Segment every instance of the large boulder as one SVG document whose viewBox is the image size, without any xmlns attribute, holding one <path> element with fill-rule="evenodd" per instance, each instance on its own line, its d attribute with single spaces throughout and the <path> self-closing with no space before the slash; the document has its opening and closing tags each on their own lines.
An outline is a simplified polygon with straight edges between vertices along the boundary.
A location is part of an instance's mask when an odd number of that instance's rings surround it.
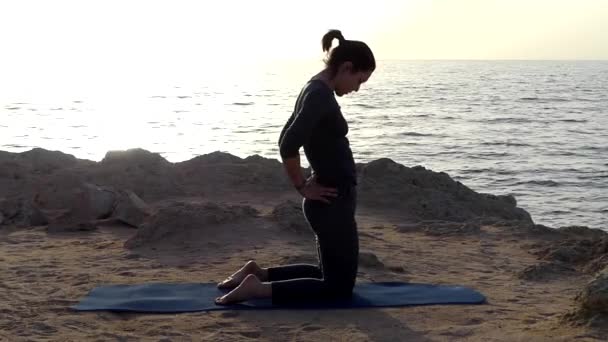
<svg viewBox="0 0 608 342">
<path fill-rule="evenodd" d="M 39 183 L 45 185 L 38 187 L 34 195 L 34 202 L 44 210 L 53 211 L 70 211 L 70 217 L 74 220 L 91 220 L 107 218 L 113 212 L 116 200 L 116 192 L 113 188 L 85 182 L 78 178 L 67 175 L 62 175 L 62 171 L 52 175 Z M 65 218 L 69 217 L 64 215 Z"/>
<path fill-rule="evenodd" d="M 102 160 L 97 165 L 86 172 L 86 177 L 91 182 L 111 186 L 117 189 L 129 189 L 138 194 L 138 196 L 147 201 L 162 199 L 173 196 L 181 196 L 184 194 L 181 183 L 184 181 L 175 176 L 173 164 L 165 159 L 159 153 L 153 153 L 140 148 L 121 151 L 109 151 Z"/>
<path fill-rule="evenodd" d="M 597 273 L 594 279 L 589 282 L 577 297 L 577 299 L 582 309 L 593 312 L 608 314 L 608 268 L 607 268 Z"/>
<path fill-rule="evenodd" d="M 125 242 L 125 248 L 136 248 L 148 243 L 152 243 L 171 238 L 176 238 L 191 239 L 193 235 L 204 236 L 209 233 L 208 228 L 211 226 L 222 224 L 246 218 L 256 217 L 260 214 L 255 208 L 248 206 L 221 204 L 210 202 L 206 202 L 201 204 L 175 201 L 157 209 L 140 227 L 135 235 Z"/>
<path fill-rule="evenodd" d="M 586 325 L 595 328 L 601 328 L 605 329 L 608 323 L 608 267 L 596 274 L 595 278 L 588 282 L 584 288 L 576 295 L 575 300 L 577 307 L 573 310 L 561 317 L 566 321 L 578 325 Z"/>
<path fill-rule="evenodd" d="M 608 236 L 603 236 L 605 237 L 594 239 L 567 239 L 552 243 L 547 247 L 542 248 L 534 253 L 542 259 L 548 261 L 554 261 L 566 263 L 570 265 L 574 265 L 583 266 L 600 258 L 601 258 L 608 253 Z"/>
<path fill-rule="evenodd" d="M 9 225 L 19 227 L 40 226 L 48 223 L 48 218 L 33 202 L 20 198 L 14 198 L 8 199 L 2 198 L 0 201 L 0 225 Z"/>
<path fill-rule="evenodd" d="M 509 195 L 500 196 L 478 193 L 470 189 L 443 172 L 434 172 L 421 166 L 410 168 L 397 163 L 388 158 L 382 158 L 363 165 L 358 164 L 358 172 L 359 196 L 362 204 L 370 207 L 381 208 L 393 208 L 413 219 L 426 219 L 463 222 L 473 218 L 489 217 L 507 220 L 516 220 L 530 224 L 532 223 L 531 216 L 524 210 L 518 207 L 515 198 Z"/>
<path fill-rule="evenodd" d="M 39 174 L 48 174 L 58 169 L 68 168 L 74 166 L 78 163 L 78 159 L 71 155 L 63 153 L 59 151 L 51 151 L 40 148 L 34 148 L 34 149 L 20 153 L 18 156 L 18 160 L 27 168 L 29 172 Z"/>
<path fill-rule="evenodd" d="M 127 190 L 119 193 L 116 205 L 112 216 L 122 222 L 134 227 L 138 227 L 152 214 L 152 210 L 138 195 L 131 191 Z"/>
<path fill-rule="evenodd" d="M 281 163 L 273 159 L 269 159 L 256 155 L 243 159 L 225 152 L 214 152 L 209 154 L 198 156 L 192 159 L 175 164 L 175 171 L 183 186 L 186 193 L 191 196 L 196 196 L 212 194 L 218 192 L 225 192 L 228 188 L 233 193 L 246 192 L 275 192 L 293 189 Z"/>
</svg>

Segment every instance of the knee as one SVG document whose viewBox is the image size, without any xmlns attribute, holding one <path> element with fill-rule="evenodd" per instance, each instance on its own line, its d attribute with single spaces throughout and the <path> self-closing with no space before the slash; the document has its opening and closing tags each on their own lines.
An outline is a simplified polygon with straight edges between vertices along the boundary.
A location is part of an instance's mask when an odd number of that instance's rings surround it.
<svg viewBox="0 0 608 342">
<path fill-rule="evenodd" d="M 338 298 L 350 298 L 352 295 L 354 289 L 355 281 L 344 280 L 338 281 L 328 282 L 328 290 L 331 297 Z"/>
</svg>

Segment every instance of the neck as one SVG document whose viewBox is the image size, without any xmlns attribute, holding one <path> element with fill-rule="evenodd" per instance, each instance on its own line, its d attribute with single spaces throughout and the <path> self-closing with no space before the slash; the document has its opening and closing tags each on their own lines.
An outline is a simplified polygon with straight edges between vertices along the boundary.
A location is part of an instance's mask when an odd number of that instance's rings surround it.
<svg viewBox="0 0 608 342">
<path fill-rule="evenodd" d="M 331 71 L 327 68 L 325 68 L 312 78 L 317 79 L 322 81 L 328 85 L 332 90 L 335 90 L 335 80 L 330 77 L 331 73 Z"/>
</svg>

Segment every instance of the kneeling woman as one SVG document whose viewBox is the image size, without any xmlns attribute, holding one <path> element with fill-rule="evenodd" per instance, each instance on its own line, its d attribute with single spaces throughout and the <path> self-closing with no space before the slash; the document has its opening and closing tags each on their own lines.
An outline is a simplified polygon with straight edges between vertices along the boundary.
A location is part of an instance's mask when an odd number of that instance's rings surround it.
<svg viewBox="0 0 608 342">
<path fill-rule="evenodd" d="M 296 188 L 304 198 L 302 204 L 304 215 L 316 237 L 319 265 L 297 264 L 262 268 L 252 260 L 217 286 L 232 291 L 216 299 L 216 303 L 223 305 L 236 303 L 254 298 L 271 298 L 274 304 L 294 304 L 347 299 L 351 297 L 357 275 L 359 247 L 357 226 L 355 219 L 357 178 L 354 159 L 347 136 L 348 126 L 334 95 L 342 96 L 359 89 L 369 78 L 376 67 L 373 53 L 364 42 L 345 40 L 340 31 L 330 30 L 322 39 L 322 49 L 328 53 L 325 68 L 307 82 L 303 87 L 296 101 L 294 111 L 282 130 L 279 140 L 280 154 L 287 173 Z M 303 147 L 312 171 L 311 178 L 305 179 L 301 172 L 299 148 Z M 339 39 L 339 45 L 330 50 L 333 39 Z"/>
</svg>

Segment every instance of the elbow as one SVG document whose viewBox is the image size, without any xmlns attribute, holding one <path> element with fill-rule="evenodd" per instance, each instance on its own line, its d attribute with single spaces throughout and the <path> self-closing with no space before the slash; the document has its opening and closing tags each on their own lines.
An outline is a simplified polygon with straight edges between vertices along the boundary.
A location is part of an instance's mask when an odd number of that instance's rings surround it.
<svg viewBox="0 0 608 342">
<path fill-rule="evenodd" d="M 299 155 L 299 148 L 293 148 L 285 144 L 281 144 L 279 148 L 280 155 L 282 159 L 283 160 L 295 157 Z"/>
</svg>

